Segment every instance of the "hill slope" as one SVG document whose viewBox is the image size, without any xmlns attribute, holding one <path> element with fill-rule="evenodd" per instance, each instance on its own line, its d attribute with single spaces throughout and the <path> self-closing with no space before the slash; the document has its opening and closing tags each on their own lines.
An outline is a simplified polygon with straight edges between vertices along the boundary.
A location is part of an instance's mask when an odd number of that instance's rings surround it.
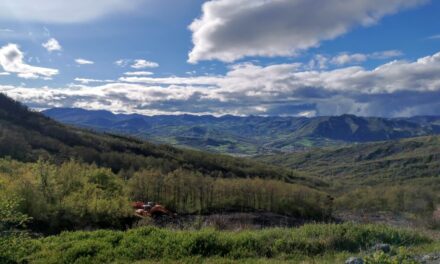
<svg viewBox="0 0 440 264">
<path fill-rule="evenodd" d="M 258 153 L 262 154 L 270 152 L 291 152 L 314 146 L 324 146 L 357 142 L 367 142 L 437 134 L 440 134 L 440 117 L 422 117 L 393 119 L 362 117 L 347 115 L 335 117 L 317 117 L 313 118 L 293 117 L 267 117 L 251 116 L 247 117 L 225 116 L 220 117 L 208 116 L 193 116 L 189 115 L 171 116 L 116 115 L 106 111 L 89 111 L 82 109 L 60 109 L 48 109 L 44 114 L 61 122 L 102 131 L 109 131 L 126 134 L 147 139 L 159 143 L 163 143 L 222 153 L 251 155 Z"/>
<path fill-rule="evenodd" d="M 303 181 L 312 184 L 306 179 L 297 175 L 290 170 L 284 170 L 243 159 L 194 151 L 177 149 L 166 145 L 157 145 L 131 138 L 106 134 L 101 134 L 60 124 L 41 114 L 30 111 L 22 105 L 5 96 L 0 94 L 0 157 L 8 156 L 21 161 L 35 161 L 41 156 L 51 158 L 57 163 L 74 158 L 90 163 L 95 163 L 100 166 L 111 168 L 115 173 L 123 170 L 158 169 L 168 172 L 181 168 L 198 172 L 208 176 L 239 177 L 245 178 L 250 177 L 256 177 L 276 179 L 291 181 Z"/>
<path fill-rule="evenodd" d="M 338 217 L 352 221 L 375 221 L 381 218 L 386 222 L 404 223 L 408 219 L 418 219 L 417 221 L 428 226 L 438 226 L 438 221 L 433 213 L 440 205 L 440 195 L 438 191 L 440 187 L 440 136 L 423 137 L 363 144 L 347 147 L 337 148 L 315 149 L 301 153 L 255 157 L 257 160 L 275 165 L 288 167 L 307 174 L 318 176 L 331 184 L 325 189 L 335 197 L 335 208 L 338 212 Z M 371 217 L 364 218 L 366 212 Z"/>
<path fill-rule="evenodd" d="M 65 230 L 74 230 L 78 228 L 123 228 L 135 223 L 139 217 L 133 216 L 134 211 L 130 204 L 134 201 L 155 201 L 180 214 L 204 214 L 228 212 L 243 212 L 264 211 L 313 220 L 327 219 L 331 214 L 327 193 L 317 190 L 325 182 L 301 176 L 289 169 L 284 169 L 245 159 L 187 150 L 181 150 L 165 145 L 160 146 L 139 140 L 125 137 L 98 133 L 63 125 L 39 113 L 29 111 L 26 107 L 0 94 L 0 215 L 6 215 L 6 221 L 0 218 L 0 234 L 3 227 L 10 225 L 8 216 L 22 214 L 32 218 L 29 225 L 32 230 L 45 233 L 55 233 Z"/>
<path fill-rule="evenodd" d="M 274 165 L 288 167 L 300 171 L 316 175 L 346 184 L 357 185 L 374 185 L 383 184 L 387 182 L 402 182 L 424 178 L 440 178 L 440 136 L 429 136 L 393 141 L 389 141 L 355 145 L 350 147 L 317 149 L 300 153 L 262 156 L 255 158 L 258 160 L 270 163 Z"/>
</svg>

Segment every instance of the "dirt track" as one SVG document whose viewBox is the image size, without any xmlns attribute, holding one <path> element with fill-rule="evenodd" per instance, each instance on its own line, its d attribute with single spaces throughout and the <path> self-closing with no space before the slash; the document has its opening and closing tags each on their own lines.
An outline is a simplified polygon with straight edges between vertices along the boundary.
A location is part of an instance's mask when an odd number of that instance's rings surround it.
<svg viewBox="0 0 440 264">
<path fill-rule="evenodd" d="M 314 221 L 297 218 L 291 216 L 287 216 L 266 212 L 254 212 L 250 213 L 222 213 L 207 215 L 179 215 L 175 218 L 165 217 L 154 219 L 145 219 L 138 222 L 138 225 L 149 224 L 154 224 L 158 226 L 181 229 L 197 229 L 207 227 L 212 227 L 217 229 L 226 230 L 253 229 L 257 229 L 273 227 L 296 227 Z"/>
</svg>

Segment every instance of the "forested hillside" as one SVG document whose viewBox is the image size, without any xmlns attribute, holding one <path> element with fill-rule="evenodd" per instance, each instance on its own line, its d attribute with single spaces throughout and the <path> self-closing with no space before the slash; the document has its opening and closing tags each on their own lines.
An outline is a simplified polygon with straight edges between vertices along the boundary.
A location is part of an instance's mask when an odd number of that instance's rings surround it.
<svg viewBox="0 0 440 264">
<path fill-rule="evenodd" d="M 243 159 L 188 150 L 183 150 L 164 145 L 158 145 L 137 139 L 109 134 L 101 134 L 60 124 L 36 112 L 29 111 L 26 107 L 5 96 L 0 94 L 0 157 L 9 157 L 22 161 L 36 161 L 41 157 L 52 160 L 58 163 L 74 158 L 90 164 L 94 163 L 100 166 L 110 168 L 115 172 L 126 171 L 137 171 L 143 169 L 155 169 L 167 173 L 181 168 L 198 172 L 215 177 L 254 177 L 284 180 L 294 182 L 307 182 L 311 185 L 315 184 L 304 177 L 298 175 L 291 170 L 281 169 Z"/>
<path fill-rule="evenodd" d="M 186 150 L 181 150 L 165 145 L 160 146 L 135 139 L 113 135 L 101 134 L 60 124 L 38 113 L 30 111 L 19 103 L 0 95 L 0 196 L 5 204 L 0 204 L 0 214 L 6 210 L 13 215 L 19 213 L 31 217 L 30 227 L 46 232 L 57 232 L 61 230 L 104 227 L 121 228 L 134 219 L 130 201 L 157 201 L 174 211 L 183 214 L 206 214 L 214 212 L 240 212 L 265 211 L 295 216 L 305 219 L 325 219 L 331 216 L 331 204 L 328 194 L 317 189 L 326 185 L 324 181 L 301 175 L 289 169 L 284 169 L 249 160 Z"/>
<path fill-rule="evenodd" d="M 183 115 L 171 116 L 151 116 L 115 114 L 105 111 L 91 111 L 80 109 L 59 108 L 46 110 L 44 114 L 64 123 L 94 129 L 100 131 L 110 131 L 130 135 L 160 143 L 164 143 L 215 152 L 241 155 L 266 154 L 270 152 L 292 152 L 315 146 L 325 146 L 395 139 L 436 134 L 440 133 L 440 117 L 390 118 L 360 117 L 350 115 L 346 115 L 331 117 L 319 117 L 307 118 L 303 117 L 249 116 L 244 117 L 232 116 L 224 116 L 220 117 Z"/>
<path fill-rule="evenodd" d="M 375 143 L 363 144 L 339 148 L 329 148 L 317 149 L 299 153 L 262 156 L 255 158 L 276 165 L 288 167 L 293 169 L 317 175 L 335 180 L 349 179 L 353 182 L 372 185 L 382 183 L 389 181 L 403 181 L 416 178 L 431 177 L 436 177 L 440 176 L 440 136 L 432 136 L 391 141 L 387 141 Z"/>
<path fill-rule="evenodd" d="M 134 201 L 157 201 L 178 214 L 207 214 L 215 212 L 249 212 L 261 210 L 308 219 L 320 220 L 330 217 L 331 209 L 326 193 L 302 186 L 273 180 L 206 177 L 193 171 L 181 169 L 168 173 L 147 169 L 136 172 L 132 175 L 122 174 L 115 174 L 108 169 L 73 161 L 57 165 L 42 161 L 35 163 L 22 163 L 10 160 L 0 159 L 0 216 L 8 210 L 13 215 L 21 213 L 32 218 L 27 227 L 43 232 L 59 232 L 63 230 L 75 230 L 87 228 L 125 228 L 136 220 L 130 203 Z M 9 218 L 0 219 L 0 233 L 2 224 L 10 225 Z"/>
<path fill-rule="evenodd" d="M 288 167 L 304 173 L 318 176 L 331 182 L 331 186 L 327 190 L 337 197 L 336 202 L 336 207 L 341 210 L 352 210 L 378 212 L 383 211 L 392 211 L 396 213 L 409 212 L 415 213 L 420 216 L 436 209 L 440 201 L 440 195 L 438 191 L 440 187 L 440 136 L 431 136 L 391 141 L 356 145 L 348 147 L 336 148 L 317 149 L 302 153 L 261 156 L 255 159 L 276 165 Z"/>
</svg>

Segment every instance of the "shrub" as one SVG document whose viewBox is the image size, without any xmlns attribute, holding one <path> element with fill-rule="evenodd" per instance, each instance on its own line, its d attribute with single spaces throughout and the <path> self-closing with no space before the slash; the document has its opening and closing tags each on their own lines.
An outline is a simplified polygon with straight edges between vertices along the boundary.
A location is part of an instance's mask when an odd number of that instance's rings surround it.
<svg viewBox="0 0 440 264">
<path fill-rule="evenodd" d="M 270 229 L 255 231 L 242 231 L 238 232 L 224 231 L 217 231 L 209 229 L 194 231 L 178 231 L 148 227 L 131 230 L 125 232 L 115 231 L 71 232 L 34 241 L 41 246 L 38 251 L 34 251 L 29 260 L 44 263 L 56 263 L 61 260 L 65 263 L 78 263 L 82 261 L 91 263 L 132 262 L 144 260 L 178 260 L 195 257 L 244 259 L 249 258 L 277 258 L 283 256 L 315 256 L 330 252 L 358 252 L 362 249 L 367 249 L 379 242 L 387 243 L 396 246 L 409 246 L 432 242 L 427 238 L 410 231 L 391 228 L 384 226 L 345 224 L 317 225 L 313 224 L 294 229 Z"/>
</svg>

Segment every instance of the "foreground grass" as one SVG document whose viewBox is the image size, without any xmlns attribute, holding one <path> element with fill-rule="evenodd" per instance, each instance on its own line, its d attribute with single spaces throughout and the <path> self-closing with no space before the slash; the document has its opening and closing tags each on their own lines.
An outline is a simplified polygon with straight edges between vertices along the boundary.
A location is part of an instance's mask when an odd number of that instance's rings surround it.
<svg viewBox="0 0 440 264">
<path fill-rule="evenodd" d="M 40 239 L 20 238 L 13 241 L 9 238 L 0 239 L 0 263 L 9 263 L 23 262 L 32 263 L 177 263 L 320 263 L 339 263 L 351 255 L 358 255 L 377 243 L 387 243 L 397 247 L 418 248 L 434 246 L 432 239 L 415 232 L 376 225 L 335 224 L 316 224 L 294 229 L 270 229 L 255 231 L 245 231 L 233 232 L 217 231 L 209 229 L 197 231 L 179 231 L 149 227 L 130 230 L 126 232 L 116 231 L 68 232 L 55 236 Z"/>
</svg>

